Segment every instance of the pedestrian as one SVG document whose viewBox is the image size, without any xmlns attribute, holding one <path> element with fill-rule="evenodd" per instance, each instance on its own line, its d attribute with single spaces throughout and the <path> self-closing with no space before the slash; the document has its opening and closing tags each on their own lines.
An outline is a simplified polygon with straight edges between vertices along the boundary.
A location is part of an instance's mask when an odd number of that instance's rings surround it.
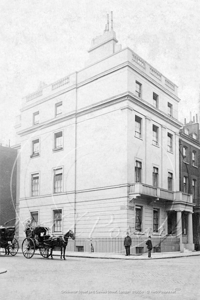
<svg viewBox="0 0 200 300">
<path fill-rule="evenodd" d="M 151 237 L 150 235 L 146 243 L 148 251 L 148 257 L 151 258 L 152 244 Z"/>
<path fill-rule="evenodd" d="M 124 246 L 126 250 L 126 256 L 129 256 L 130 254 L 130 247 L 132 243 L 132 241 L 131 237 L 130 237 L 128 232 L 127 231 L 127 235 L 124 240 Z"/>
</svg>

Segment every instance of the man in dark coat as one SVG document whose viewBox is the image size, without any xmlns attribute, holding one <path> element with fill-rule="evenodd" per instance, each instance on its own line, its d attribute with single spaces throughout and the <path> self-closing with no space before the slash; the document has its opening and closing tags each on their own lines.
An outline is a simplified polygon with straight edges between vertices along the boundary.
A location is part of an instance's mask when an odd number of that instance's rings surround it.
<svg viewBox="0 0 200 300">
<path fill-rule="evenodd" d="M 126 250 L 126 256 L 129 256 L 130 254 L 130 247 L 132 243 L 132 241 L 131 237 L 130 237 L 128 232 L 127 231 L 127 235 L 124 240 L 124 246 Z"/>
<path fill-rule="evenodd" d="M 149 236 L 149 238 L 146 243 L 148 251 L 148 257 L 151 258 L 152 245 L 151 236 Z"/>
</svg>

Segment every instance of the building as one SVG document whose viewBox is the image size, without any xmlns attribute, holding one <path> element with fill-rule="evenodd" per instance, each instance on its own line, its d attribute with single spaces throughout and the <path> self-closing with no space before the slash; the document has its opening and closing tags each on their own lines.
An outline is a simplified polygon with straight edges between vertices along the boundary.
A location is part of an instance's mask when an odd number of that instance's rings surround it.
<svg viewBox="0 0 200 300">
<path fill-rule="evenodd" d="M 0 226 L 10 226 L 15 225 L 16 221 L 16 183 L 17 185 L 16 178 L 17 167 L 16 163 L 17 155 L 17 150 L 7 147 L 0 145 L 0 201 Z"/>
<path fill-rule="evenodd" d="M 76 235 L 75 244 L 70 246 L 79 251 L 90 251 L 91 241 L 96 251 L 123 251 L 123 239 L 128 229 L 133 241 L 132 253 L 146 251 L 145 241 L 148 235 L 152 235 L 155 251 L 171 251 L 180 249 L 179 239 L 182 234 L 181 227 L 181 209 L 189 214 L 189 229 L 192 233 L 191 217 L 193 209 L 192 197 L 179 191 L 179 131 L 182 125 L 178 120 L 178 104 L 180 100 L 177 93 L 177 86 L 129 48 L 122 49 L 117 43 L 116 35 L 111 22 L 111 28 L 107 25 L 103 35 L 93 40 L 89 53 L 89 59 L 85 68 L 35 92 L 24 98 L 17 129 L 21 146 L 19 211 L 21 223 L 20 232 L 21 240 L 24 235 L 23 224 L 30 216 L 35 224 L 40 223 L 50 227 L 54 234 L 61 234 L 72 228 Z M 193 245 L 188 243 L 187 247 L 192 249 Z"/>
<path fill-rule="evenodd" d="M 199 171 L 200 165 L 200 142 L 199 127 L 198 118 L 196 114 L 196 119 L 194 116 L 192 121 L 185 123 L 183 127 L 180 131 L 180 190 L 184 193 L 193 195 L 193 202 L 194 206 L 193 215 L 193 234 L 194 236 L 193 241 L 195 245 L 195 250 L 200 250 L 200 214 L 199 216 L 200 208 L 200 196 L 199 185 L 200 175 Z M 185 245 L 188 241 L 188 214 L 183 211 L 182 214 L 182 235 L 183 233 L 182 241 Z"/>
</svg>

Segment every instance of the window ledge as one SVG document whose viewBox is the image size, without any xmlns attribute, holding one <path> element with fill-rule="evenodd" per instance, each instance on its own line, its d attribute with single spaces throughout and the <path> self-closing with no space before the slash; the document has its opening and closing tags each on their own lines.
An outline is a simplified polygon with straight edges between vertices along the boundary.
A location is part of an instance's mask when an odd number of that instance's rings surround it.
<svg viewBox="0 0 200 300">
<path fill-rule="evenodd" d="M 136 138 L 140 140 L 144 140 L 143 139 L 142 137 L 139 137 L 135 135 L 135 139 Z"/>
<path fill-rule="evenodd" d="M 139 231 L 135 231 L 134 234 L 137 235 L 145 235 L 145 233 Z"/>
<path fill-rule="evenodd" d="M 157 144 L 152 143 L 152 145 L 158 148 L 160 148 L 160 146 L 161 145 Z"/>
<path fill-rule="evenodd" d="M 167 150 L 167 152 L 173 154 L 173 151 Z"/>
<path fill-rule="evenodd" d="M 63 150 L 63 147 L 58 147 L 60 148 L 55 148 L 54 147 L 53 152 L 55 152 Z"/>
<path fill-rule="evenodd" d="M 32 198 L 36 198 L 41 195 L 39 195 L 39 194 L 37 195 L 33 195 L 29 196 Z"/>
<path fill-rule="evenodd" d="M 63 192 L 53 192 L 52 196 L 53 194 L 53 196 L 62 195 L 66 195 L 66 192 L 62 191 Z"/>
<path fill-rule="evenodd" d="M 198 166 L 194 165 L 191 165 L 195 168 L 198 169 Z"/>
<path fill-rule="evenodd" d="M 40 156 L 39 153 L 37 153 L 30 155 L 30 158 L 39 157 Z"/>
</svg>

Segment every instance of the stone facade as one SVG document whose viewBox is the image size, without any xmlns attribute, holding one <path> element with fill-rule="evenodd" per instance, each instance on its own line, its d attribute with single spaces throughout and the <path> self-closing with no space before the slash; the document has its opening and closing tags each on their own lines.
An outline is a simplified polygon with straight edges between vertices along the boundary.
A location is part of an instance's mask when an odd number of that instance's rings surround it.
<svg viewBox="0 0 200 300">
<path fill-rule="evenodd" d="M 146 251 L 145 240 L 151 233 L 155 251 L 161 249 L 167 251 L 179 250 L 180 232 L 169 232 L 168 215 L 173 211 L 177 212 L 184 208 L 187 212 L 191 212 L 193 208 L 191 195 L 183 195 L 179 190 L 179 132 L 181 124 L 178 120 L 178 101 L 177 86 L 146 62 L 129 48 L 122 49 L 118 46 L 115 31 L 107 29 L 102 36 L 93 40 L 86 68 L 70 75 L 24 98 L 20 121 L 16 127 L 20 145 L 20 177 L 19 208 L 21 224 L 20 229 L 20 240 L 24 238 L 23 222 L 31 217 L 34 224 L 39 223 L 50 227 L 53 234 L 58 235 L 65 232 L 70 228 L 75 231 L 76 239 L 73 245 L 75 250 L 89 250 L 91 242 L 95 244 L 95 249 L 112 251 L 123 251 L 123 241 L 120 250 L 117 242 L 113 244 L 113 240 L 122 239 L 129 232 L 133 240 L 132 253 Z"/>
</svg>

